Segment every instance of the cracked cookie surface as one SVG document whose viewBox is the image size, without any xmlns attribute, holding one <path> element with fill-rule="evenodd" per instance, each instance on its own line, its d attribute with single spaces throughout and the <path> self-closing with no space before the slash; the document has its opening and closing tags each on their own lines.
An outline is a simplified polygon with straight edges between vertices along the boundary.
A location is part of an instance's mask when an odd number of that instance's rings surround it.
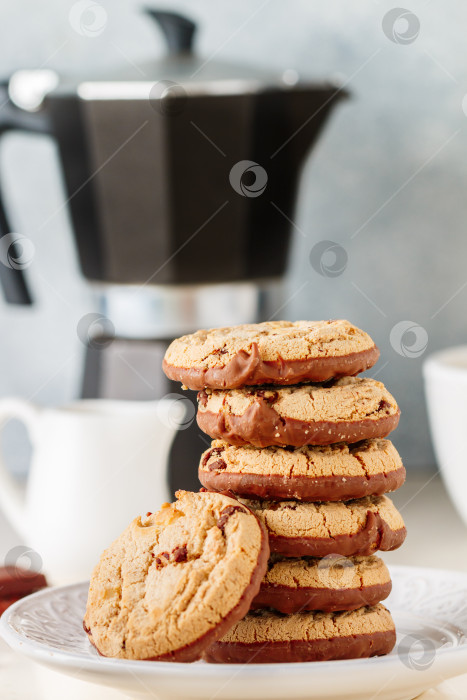
<svg viewBox="0 0 467 700">
<path fill-rule="evenodd" d="M 290 557 L 311 556 L 323 557 L 332 554 L 369 556 L 379 549 L 385 551 L 395 549 L 403 543 L 406 533 L 404 522 L 400 514 L 390 499 L 385 496 L 374 496 L 346 502 L 308 503 L 293 501 L 282 501 L 238 499 L 253 510 L 267 528 L 271 551 Z"/>
<path fill-rule="evenodd" d="M 303 612 L 287 615 L 268 610 L 252 611 L 232 628 L 224 637 L 209 648 L 204 657 L 207 661 L 215 663 L 247 663 L 290 662 L 356 658 L 387 654 L 393 649 L 396 640 L 395 625 L 389 612 L 382 604 L 371 607 L 362 607 L 356 610 L 347 612 Z"/>
<path fill-rule="evenodd" d="M 148 515 L 146 519 L 137 518 L 103 554 L 92 575 L 84 624 L 91 641 L 102 655 L 121 658 L 178 661 L 192 661 L 200 657 L 203 650 L 246 613 L 266 571 L 269 549 L 264 529 L 253 514 L 236 500 L 225 495 L 212 493 L 193 493 L 180 491 L 174 504 L 165 504 L 158 513 Z"/>
<path fill-rule="evenodd" d="M 222 492 L 229 490 L 238 495 L 274 499 L 294 499 L 308 501 L 334 501 L 354 499 L 370 495 L 378 495 L 398 489 L 405 481 L 405 470 L 397 450 L 389 440 L 375 438 L 353 444 L 339 443 L 326 446 L 306 446 L 294 449 L 277 447 L 259 448 L 251 446 L 233 446 L 222 440 L 214 440 L 210 448 L 201 457 L 199 468 L 199 479 L 206 488 Z"/>
<path fill-rule="evenodd" d="M 298 558 L 286 558 L 273 554 L 268 565 L 268 570 L 261 584 L 260 591 L 253 601 L 252 608 L 270 608 L 289 614 L 304 610 L 336 611 L 341 610 L 352 610 L 363 606 L 374 605 L 387 597 L 391 590 L 391 579 L 385 563 L 378 556 L 357 556 L 348 558 L 341 555 L 331 555 L 321 558 L 304 557 Z"/>
<path fill-rule="evenodd" d="M 199 407 L 197 417 L 199 427 L 213 438 L 221 439 L 233 445 L 251 444 L 257 447 L 284 446 L 325 445 L 343 441 L 351 443 L 374 437 L 384 437 L 397 427 L 400 412 L 396 401 L 382 383 L 368 378 L 345 377 L 323 385 L 307 384 L 290 387 L 254 387 L 221 391 L 206 390 L 198 394 Z"/>
<path fill-rule="evenodd" d="M 222 389 L 267 383 L 293 384 L 305 381 L 324 381 L 337 377 L 355 375 L 373 366 L 379 356 L 379 352 L 370 336 L 346 320 L 331 320 L 327 321 L 276 321 L 199 331 L 174 340 L 169 347 L 164 358 L 163 369 L 169 378 L 180 381 L 189 388 L 198 390 L 203 388 Z"/>
</svg>

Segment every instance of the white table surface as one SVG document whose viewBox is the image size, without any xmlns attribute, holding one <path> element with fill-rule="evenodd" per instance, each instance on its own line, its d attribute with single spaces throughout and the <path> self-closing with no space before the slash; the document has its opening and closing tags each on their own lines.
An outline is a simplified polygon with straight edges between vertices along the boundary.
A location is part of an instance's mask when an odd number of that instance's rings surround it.
<svg viewBox="0 0 467 700">
<path fill-rule="evenodd" d="M 403 548 L 383 555 L 387 564 L 402 564 L 446 568 L 467 571 L 467 529 L 456 514 L 439 479 L 422 473 L 416 473 L 409 477 L 404 487 L 391 496 L 404 517 L 409 532 Z M 124 696 L 111 690 L 50 671 L 11 652 L 5 644 L 0 641 L 0 700 L 89 700 L 121 700 Z M 467 696 L 467 667 L 466 675 L 450 680 L 420 696 L 417 700 L 465 700 Z M 0 512 L 0 563 L 10 548 L 20 543 L 19 539 L 7 524 Z"/>
</svg>

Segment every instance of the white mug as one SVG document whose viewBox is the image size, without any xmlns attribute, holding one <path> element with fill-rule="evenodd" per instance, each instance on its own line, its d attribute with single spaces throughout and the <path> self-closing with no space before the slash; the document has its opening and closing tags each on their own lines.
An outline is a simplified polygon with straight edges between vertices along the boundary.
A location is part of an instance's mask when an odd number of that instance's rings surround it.
<svg viewBox="0 0 467 700">
<path fill-rule="evenodd" d="M 43 571 L 52 583 L 67 583 L 88 578 L 102 551 L 118 536 L 135 516 L 158 509 L 163 502 L 170 499 L 167 477 L 168 453 L 178 428 L 187 427 L 186 418 L 189 401 L 182 397 L 143 402 L 97 400 L 83 400 L 58 408 L 41 408 L 21 399 L 8 398 L 0 400 L 0 425 L 13 418 L 24 421 L 34 449 L 26 485 L 13 478 L 0 457 L 0 507 L 27 544 L 38 553 L 43 563 Z"/>
<path fill-rule="evenodd" d="M 424 364 L 425 389 L 431 433 L 436 456 L 442 477 L 452 501 L 463 520 L 467 525 L 467 452 L 465 446 L 465 436 L 467 432 L 467 346 L 458 346 L 441 351 L 428 357 Z"/>
</svg>

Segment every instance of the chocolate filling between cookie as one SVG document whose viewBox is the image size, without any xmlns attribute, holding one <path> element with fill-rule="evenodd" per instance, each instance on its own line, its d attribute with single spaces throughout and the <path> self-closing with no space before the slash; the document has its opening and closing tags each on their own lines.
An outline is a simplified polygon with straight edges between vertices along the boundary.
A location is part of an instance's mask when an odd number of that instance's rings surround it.
<svg viewBox="0 0 467 700">
<path fill-rule="evenodd" d="M 303 359 L 285 360 L 281 358 L 274 360 L 262 360 L 257 343 L 252 342 L 250 351 L 241 350 L 224 366 L 205 368 L 183 368 L 172 365 L 164 359 L 163 370 L 170 379 L 179 381 L 187 387 L 194 390 L 211 389 L 232 389 L 248 386 L 267 384 L 289 385 L 305 382 L 321 382 L 348 376 L 354 376 L 372 367 L 379 358 L 380 353 L 376 345 L 369 349 L 347 354 Z"/>
<path fill-rule="evenodd" d="M 219 461 L 209 464 L 208 469 L 199 468 L 199 480 L 205 487 L 219 492 L 230 491 L 240 496 L 284 500 L 292 499 L 311 502 L 340 501 L 355 499 L 371 495 L 377 496 L 397 489 L 404 483 L 406 474 L 404 467 L 391 471 L 373 474 L 366 476 L 331 476 L 311 477 L 299 475 L 290 477 L 271 474 L 266 475 L 251 473 L 239 473 L 220 471 L 215 470 L 223 468 Z"/>
<path fill-rule="evenodd" d="M 318 610 L 328 612 L 354 610 L 364 606 L 373 606 L 388 597 L 391 591 L 392 585 L 390 580 L 384 583 L 364 586 L 360 588 L 342 588 L 338 589 L 302 587 L 293 588 L 278 584 L 262 584 L 259 592 L 252 602 L 251 609 L 266 608 L 272 608 L 284 614 L 292 614 L 297 612 Z"/>
<path fill-rule="evenodd" d="M 278 535 L 269 530 L 269 542 L 271 551 L 288 557 L 299 557 L 304 556 L 323 557 L 332 554 L 337 554 L 345 556 L 370 556 L 378 550 L 385 551 L 391 551 L 401 546 L 407 536 L 405 527 L 393 531 L 379 514 L 372 511 L 368 511 L 365 527 L 355 533 L 323 538 L 303 537 L 290 537 Z"/>
<path fill-rule="evenodd" d="M 262 448 L 269 446 L 287 446 L 300 447 L 308 445 L 327 445 L 338 442 L 352 443 L 371 438 L 384 438 L 398 426 L 400 410 L 393 414 L 353 421 L 341 421 L 337 422 L 323 421 L 308 422 L 280 416 L 266 401 L 258 399 L 240 417 L 230 413 L 227 417 L 222 413 L 216 413 L 206 410 L 198 410 L 197 421 L 200 428 L 212 438 L 221 439 L 234 446 L 251 445 Z"/>
<path fill-rule="evenodd" d="M 358 634 L 350 636 L 334 637 L 326 639 L 278 641 L 251 643 L 242 643 L 216 642 L 202 657 L 207 661 L 213 663 L 284 663 L 337 660 L 368 657 L 388 654 L 394 647 L 396 640 L 396 634 L 393 630 L 370 632 L 366 634 Z"/>
</svg>

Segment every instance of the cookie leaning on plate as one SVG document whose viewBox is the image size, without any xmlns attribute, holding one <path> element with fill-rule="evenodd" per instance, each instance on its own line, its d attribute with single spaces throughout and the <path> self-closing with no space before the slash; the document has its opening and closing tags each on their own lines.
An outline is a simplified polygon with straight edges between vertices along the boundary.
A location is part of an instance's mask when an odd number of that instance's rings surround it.
<svg viewBox="0 0 467 700">
<path fill-rule="evenodd" d="M 176 503 L 166 505 L 157 513 L 151 514 L 144 520 L 137 518 L 103 554 L 92 575 L 84 624 L 90 640 L 102 655 L 119 658 L 191 662 L 198 659 L 206 648 L 228 631 L 233 624 L 245 615 L 266 571 L 269 549 L 264 529 L 249 509 L 226 495 L 211 493 L 194 493 L 178 491 Z"/>
<path fill-rule="evenodd" d="M 237 388 L 242 386 L 273 383 L 278 385 L 326 381 L 332 378 L 355 375 L 373 366 L 379 357 L 379 351 L 368 334 L 344 320 L 324 321 L 268 322 L 207 330 L 201 330 L 174 340 L 168 348 L 163 363 L 164 372 L 170 379 L 182 382 L 188 388 L 198 390 L 206 388 L 217 389 Z"/>
<path fill-rule="evenodd" d="M 332 554 L 347 556 L 367 556 L 373 554 L 378 550 L 389 551 L 401 546 L 406 536 L 406 529 L 402 517 L 390 499 L 384 495 L 345 502 L 312 503 L 293 501 L 277 501 L 238 499 L 253 510 L 268 530 L 270 551 L 292 557 L 310 556 L 323 557 Z"/>
<path fill-rule="evenodd" d="M 281 557 L 272 554 L 266 575 L 261 584 L 260 591 L 253 601 L 252 608 L 271 608 L 285 614 L 289 614 L 307 610 L 334 611 L 353 610 L 363 606 L 375 605 L 390 595 L 392 585 L 388 569 L 382 560 L 376 556 L 347 558 L 340 555 L 332 555 L 322 558 L 303 557 L 298 559 Z"/>
<path fill-rule="evenodd" d="M 213 441 L 211 447 L 202 454 L 198 473 L 200 482 L 208 489 L 221 492 L 229 490 L 241 496 L 276 499 L 295 499 L 305 501 L 335 501 L 355 499 L 370 495 L 379 495 L 398 489 L 405 481 L 405 470 L 397 450 L 389 440 L 375 438 L 354 444 L 338 443 L 326 446 L 306 446 L 294 449 L 277 447 L 259 448 L 251 446 L 232 446 L 221 440 Z"/>
<path fill-rule="evenodd" d="M 251 444 L 257 447 L 284 446 L 325 445 L 342 441 L 351 443 L 375 437 L 384 437 L 397 427 L 400 411 L 394 398 L 380 382 L 367 378 L 346 377 L 323 385 L 304 384 L 291 387 L 249 388 L 220 391 L 203 391 L 198 394 L 199 409 L 197 415 L 198 426 L 211 437 L 221 439 L 233 445 Z"/>
<path fill-rule="evenodd" d="M 394 623 L 389 612 L 382 604 L 372 607 L 362 607 L 355 611 L 334 613 L 318 612 L 303 612 L 285 616 L 277 612 L 266 610 L 252 611 L 232 628 L 222 639 L 211 646 L 204 655 L 205 660 L 212 663 L 278 663 L 333 660 L 338 659 L 360 658 L 388 654 L 396 643 L 396 635 Z"/>
</svg>

